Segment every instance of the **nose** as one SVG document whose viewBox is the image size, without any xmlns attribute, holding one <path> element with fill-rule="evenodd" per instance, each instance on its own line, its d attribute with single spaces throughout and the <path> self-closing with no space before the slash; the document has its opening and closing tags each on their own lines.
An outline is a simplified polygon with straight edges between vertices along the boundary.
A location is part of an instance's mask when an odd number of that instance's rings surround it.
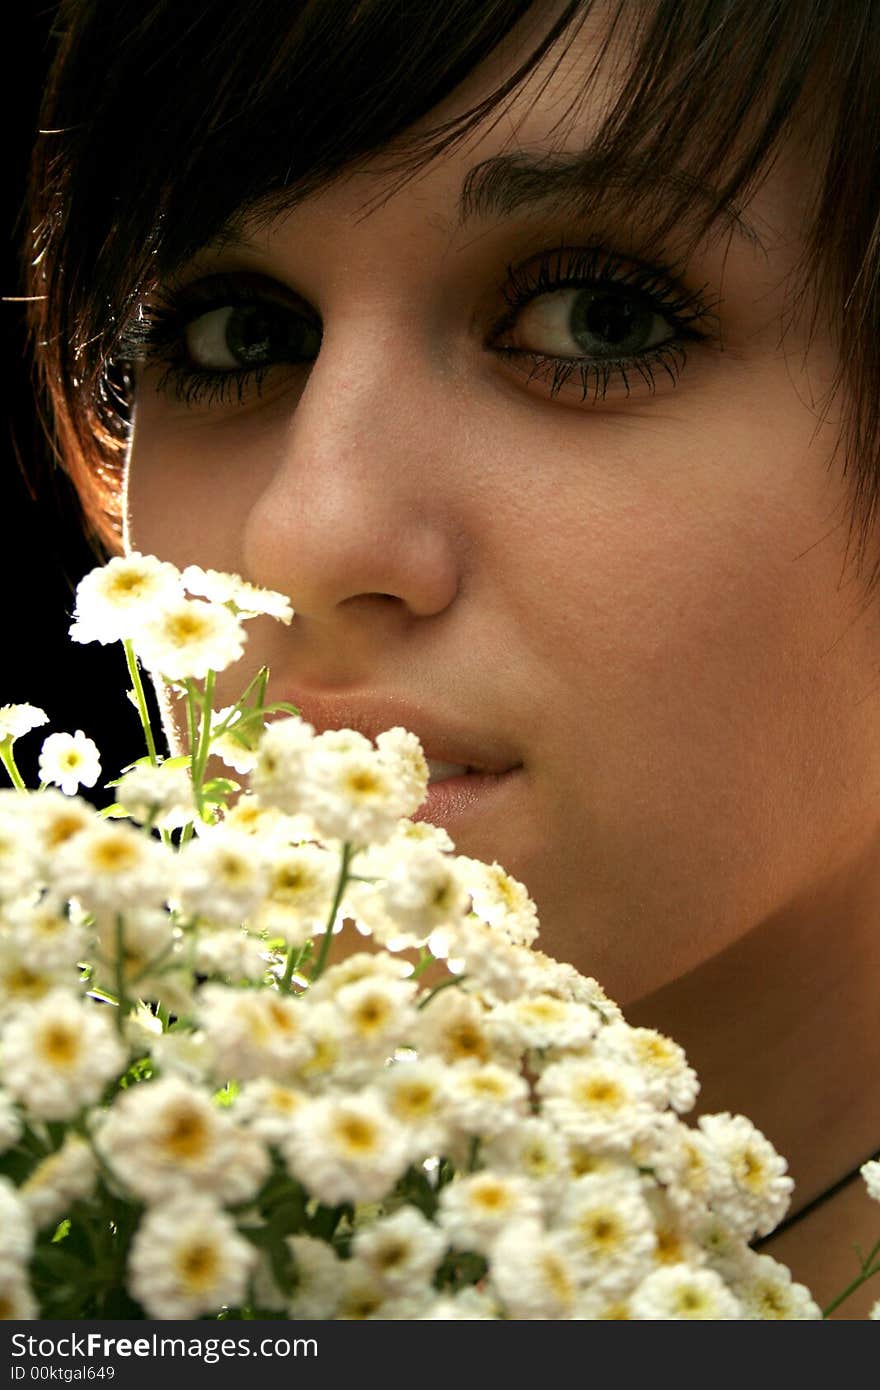
<svg viewBox="0 0 880 1390">
<path fill-rule="evenodd" d="M 322 347 L 293 410 L 280 419 L 273 449 L 274 464 L 267 484 L 251 508 L 243 531 L 246 572 L 258 583 L 288 594 L 296 616 L 288 635 L 296 647 L 298 670 L 308 678 L 311 665 L 315 679 L 357 678 L 354 671 L 369 664 L 417 622 L 442 614 L 454 601 L 459 588 L 462 559 L 460 529 L 456 522 L 448 384 L 431 369 L 430 356 L 407 340 L 405 329 L 377 331 L 376 314 L 350 322 L 336 334 L 326 327 Z"/>
</svg>

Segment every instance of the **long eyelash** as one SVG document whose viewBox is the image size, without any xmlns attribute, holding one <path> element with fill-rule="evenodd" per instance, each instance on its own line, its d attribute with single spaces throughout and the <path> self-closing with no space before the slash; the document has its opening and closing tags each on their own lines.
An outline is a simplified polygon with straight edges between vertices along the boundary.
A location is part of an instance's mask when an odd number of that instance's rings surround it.
<svg viewBox="0 0 880 1390">
<path fill-rule="evenodd" d="M 531 350 L 496 345 L 493 350 L 507 359 L 526 359 L 532 363 L 527 380 L 541 379 L 549 383 L 551 397 L 556 396 L 573 376 L 579 376 L 584 402 L 592 385 L 593 401 L 604 400 L 611 381 L 619 376 L 630 394 L 628 371 L 637 372 L 653 392 L 656 388 L 654 366 L 662 366 L 675 386 L 687 361 L 684 342 L 705 342 L 714 335 L 693 326 L 700 322 L 718 318 L 712 311 L 720 301 L 720 296 L 713 301 L 704 299 L 705 286 L 699 291 L 684 291 L 679 278 L 683 267 L 660 264 L 648 264 L 621 257 L 598 244 L 585 247 L 569 247 L 563 244 L 520 266 L 507 266 L 507 282 L 503 290 L 508 312 L 492 327 L 490 338 L 494 339 L 511 327 L 520 309 L 540 295 L 566 288 L 584 288 L 601 283 L 613 288 L 622 284 L 637 289 L 653 301 L 655 309 L 668 319 L 678 336 L 645 351 L 636 358 L 565 358 L 543 355 Z"/>
<path fill-rule="evenodd" d="M 489 333 L 492 341 L 512 326 L 518 312 L 537 296 L 566 288 L 583 288 L 598 284 L 632 287 L 647 296 L 675 330 L 676 337 L 631 358 L 562 358 L 513 347 L 493 346 L 498 356 L 532 363 L 526 379 L 547 381 L 551 398 L 557 395 L 573 376 L 579 378 L 584 402 L 591 390 L 594 402 L 605 399 L 610 382 L 619 377 L 630 395 L 628 371 L 638 373 L 653 393 L 656 389 L 654 366 L 663 368 L 675 386 L 687 361 L 684 342 L 702 342 L 714 336 L 693 325 L 717 317 L 711 312 L 721 299 L 704 300 L 704 291 L 686 292 L 680 283 L 681 266 L 645 263 L 619 256 L 599 244 L 573 248 L 563 243 L 520 266 L 507 266 L 507 280 L 502 292 L 508 310 Z M 226 305 L 265 301 L 266 292 L 243 277 L 219 274 L 187 286 L 169 286 L 142 303 L 121 334 L 114 359 L 125 364 L 163 365 L 156 390 L 169 393 L 182 405 L 242 403 L 246 392 L 259 394 L 273 363 L 227 371 L 195 367 L 187 358 L 184 344 L 187 325 L 197 315 Z"/>
<path fill-rule="evenodd" d="M 273 364 L 263 364 L 234 371 L 224 371 L 196 367 L 187 358 L 184 344 L 187 325 L 198 315 L 227 305 L 266 301 L 266 292 L 240 278 L 219 274 L 183 287 L 168 286 L 155 292 L 151 300 L 142 302 L 121 333 L 115 358 L 128 364 L 164 366 L 164 370 L 156 383 L 157 392 L 172 394 L 175 400 L 183 405 L 242 403 L 246 391 L 260 394 L 267 374 Z"/>
</svg>

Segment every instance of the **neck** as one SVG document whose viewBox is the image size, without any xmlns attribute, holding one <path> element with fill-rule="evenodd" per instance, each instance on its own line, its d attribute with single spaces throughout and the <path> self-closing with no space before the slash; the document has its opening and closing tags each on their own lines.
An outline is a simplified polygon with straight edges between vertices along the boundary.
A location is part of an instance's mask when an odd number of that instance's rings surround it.
<svg viewBox="0 0 880 1390">
<path fill-rule="evenodd" d="M 853 1245 L 867 1253 L 880 1235 L 880 1208 L 867 1195 L 857 1167 L 880 1149 L 880 1124 L 873 1098 L 880 1062 L 880 1030 L 876 1027 L 880 953 L 880 872 L 861 862 L 770 919 L 698 969 L 624 1010 L 629 1023 L 661 1029 L 684 1047 L 702 1086 L 697 1114 L 727 1111 L 748 1115 L 787 1160 L 796 1187 L 790 1215 L 804 1214 L 761 1245 L 762 1250 L 787 1264 L 823 1308 L 857 1276 L 860 1267 Z M 862 1317 L 880 1295 L 880 1275 L 840 1308 L 839 1317 Z"/>
<path fill-rule="evenodd" d="M 858 1250 L 866 1257 L 880 1237 L 880 1207 L 870 1198 L 857 1168 L 829 1190 L 790 1217 L 772 1234 L 757 1244 L 756 1248 L 788 1266 L 794 1278 L 808 1287 L 821 1308 L 828 1308 L 856 1280 L 860 1269 Z M 865 1319 L 880 1296 L 880 1276 L 879 1272 L 846 1297 L 829 1315 L 832 1320 Z M 880 1262 L 876 1257 L 871 1266 Z"/>
</svg>

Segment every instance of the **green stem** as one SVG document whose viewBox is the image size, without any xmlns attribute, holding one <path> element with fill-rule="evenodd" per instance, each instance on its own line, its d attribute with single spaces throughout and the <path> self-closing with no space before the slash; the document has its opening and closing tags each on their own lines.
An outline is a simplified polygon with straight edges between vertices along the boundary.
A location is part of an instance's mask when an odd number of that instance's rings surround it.
<svg viewBox="0 0 880 1390">
<path fill-rule="evenodd" d="M 14 787 L 21 792 L 27 792 L 27 788 L 16 764 L 13 753 L 13 740 L 10 736 L 0 742 L 0 756 Z"/>
<path fill-rule="evenodd" d="M 421 1010 L 425 1008 L 438 993 L 452 986 L 459 984 L 468 977 L 464 974 L 452 976 L 438 985 L 432 990 L 418 1003 L 417 1008 Z"/>
<path fill-rule="evenodd" d="M 289 948 L 285 966 L 285 970 L 279 987 L 289 993 L 293 975 L 297 972 L 310 953 L 312 944 L 310 938 L 302 947 L 298 948 L 294 945 Z"/>
<path fill-rule="evenodd" d="M 869 1254 L 862 1262 L 862 1269 L 859 1275 L 830 1303 L 823 1310 L 822 1315 L 825 1320 L 848 1298 L 870 1278 L 880 1272 L 880 1261 L 872 1267 L 872 1262 L 880 1253 L 880 1241 L 879 1239 Z"/>
<path fill-rule="evenodd" d="M 116 947 L 115 972 L 118 1001 L 116 1017 L 116 1026 L 120 1036 L 124 1036 L 124 1023 L 130 1007 L 126 996 L 124 976 L 124 926 L 122 914 L 116 913 L 115 943 Z"/>
<path fill-rule="evenodd" d="M 309 977 L 310 984 L 314 983 L 322 974 L 327 962 L 336 916 L 348 878 L 348 866 L 355 851 L 352 843 L 347 841 L 343 845 L 340 870 L 333 902 L 315 965 Z M 289 990 L 289 979 L 285 987 Z M 282 979 L 282 988 L 286 982 Z M 287 968 L 284 975 L 287 976 Z"/>
<path fill-rule="evenodd" d="M 140 718 L 146 741 L 149 757 L 153 766 L 158 766 L 158 759 L 146 701 L 145 693 L 137 659 L 131 639 L 124 639 L 123 643 L 128 669 L 136 699 Z"/>
<path fill-rule="evenodd" d="M 206 769 L 210 746 L 213 694 L 214 696 L 215 672 L 209 668 L 206 677 L 202 701 L 202 715 L 196 771 L 199 791 L 199 805 L 201 811 L 201 792 Z"/>
</svg>

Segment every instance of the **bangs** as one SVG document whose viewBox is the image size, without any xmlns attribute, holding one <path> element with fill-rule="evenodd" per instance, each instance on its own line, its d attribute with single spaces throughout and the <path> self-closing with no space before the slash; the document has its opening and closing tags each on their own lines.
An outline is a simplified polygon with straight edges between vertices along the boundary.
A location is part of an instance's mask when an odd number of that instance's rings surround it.
<svg viewBox="0 0 880 1390">
<path fill-rule="evenodd" d="M 880 11 L 872 4 L 791 3 L 787 0 L 636 0 L 537 4 L 524 0 L 418 0 L 414 3 L 257 0 L 240 7 L 213 0 L 186 8 L 167 0 L 136 8 L 109 0 L 62 4 L 59 53 L 48 84 L 31 181 L 30 225 L 35 228 L 34 323 L 44 385 L 53 396 L 59 446 L 106 537 L 117 527 L 120 467 L 127 436 L 125 376 L 112 366 L 119 336 L 144 293 L 203 247 L 284 212 L 370 159 L 388 173 L 382 202 L 481 127 L 503 117 L 506 103 L 535 85 L 534 101 L 588 19 L 601 33 L 595 60 L 558 124 L 570 134 L 567 159 L 498 157 L 471 171 L 463 191 L 462 214 L 489 207 L 508 212 L 535 194 L 590 214 L 616 195 L 660 245 L 686 227 L 689 248 L 719 227 L 745 226 L 744 209 L 785 135 L 797 126 L 818 177 L 794 299 L 819 286 L 812 308 L 832 318 L 848 305 L 879 317 L 877 279 L 865 284 L 866 255 L 880 256 L 876 204 L 880 173 L 875 64 L 880 56 Z M 477 105 L 415 137 L 410 131 L 512 36 L 529 44 L 527 59 Z M 620 90 L 573 160 L 569 145 L 594 82 L 610 61 Z M 859 404 L 859 449 L 880 425 L 880 392 L 859 395 L 865 358 L 847 360 L 847 333 L 841 332 L 841 362 Z M 538 85 L 535 70 L 546 56 L 550 72 Z M 876 334 L 872 370 L 880 377 L 880 346 Z M 864 297 L 851 305 L 861 276 Z"/>
</svg>

